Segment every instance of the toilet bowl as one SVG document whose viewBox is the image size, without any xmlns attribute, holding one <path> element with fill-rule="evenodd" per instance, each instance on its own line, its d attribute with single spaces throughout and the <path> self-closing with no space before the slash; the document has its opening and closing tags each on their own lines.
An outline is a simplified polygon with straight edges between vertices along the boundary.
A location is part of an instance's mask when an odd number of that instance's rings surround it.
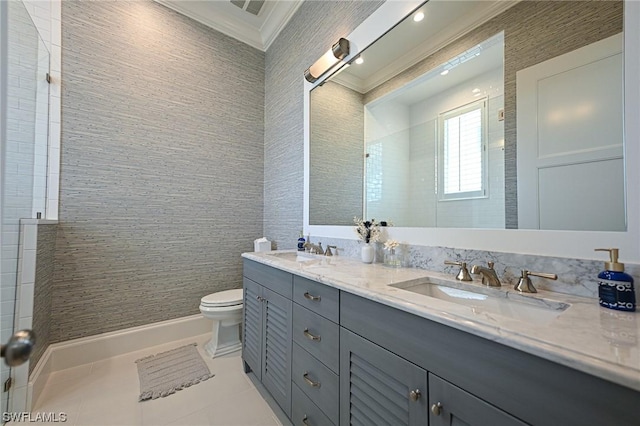
<svg viewBox="0 0 640 426">
<path fill-rule="evenodd" d="M 242 345 L 240 339 L 240 325 L 242 321 L 243 303 L 243 289 L 233 289 L 210 294 L 201 299 L 200 310 L 204 317 L 213 320 L 212 338 L 204 347 L 207 354 L 212 357 L 224 355 L 241 349 Z"/>
</svg>

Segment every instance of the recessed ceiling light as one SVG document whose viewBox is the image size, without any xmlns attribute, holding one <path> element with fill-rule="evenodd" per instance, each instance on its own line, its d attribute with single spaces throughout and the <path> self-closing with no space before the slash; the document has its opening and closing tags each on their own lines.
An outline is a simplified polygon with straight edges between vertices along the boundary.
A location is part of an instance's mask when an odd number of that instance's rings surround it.
<svg viewBox="0 0 640 426">
<path fill-rule="evenodd" d="M 479 93 L 480 91 L 480 89 L 478 88 L 474 88 L 472 91 L 472 93 Z"/>
<path fill-rule="evenodd" d="M 443 71 L 439 74 L 443 75 L 443 76 L 448 74 L 449 72 L 449 70 L 445 70 Z"/>
<path fill-rule="evenodd" d="M 415 14 L 413 18 L 415 22 L 419 22 L 423 20 L 425 15 L 423 15 L 425 14 L 421 11 Z"/>
<path fill-rule="evenodd" d="M 362 64 L 364 61 L 362 57 L 358 57 L 355 61 L 356 64 Z"/>
</svg>

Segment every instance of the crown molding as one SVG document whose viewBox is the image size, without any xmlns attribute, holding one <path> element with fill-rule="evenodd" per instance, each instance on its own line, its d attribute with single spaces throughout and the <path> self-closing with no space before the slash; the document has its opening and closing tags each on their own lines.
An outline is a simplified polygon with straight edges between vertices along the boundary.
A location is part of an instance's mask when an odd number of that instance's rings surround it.
<svg viewBox="0 0 640 426">
<path fill-rule="evenodd" d="M 225 11 L 226 3 L 215 4 L 214 2 L 168 0 L 153 0 L 160 4 L 207 26 L 262 51 L 266 51 L 269 46 L 283 29 L 304 0 L 284 1 L 274 1 L 272 5 L 257 17 L 239 10 L 232 13 Z"/>
<path fill-rule="evenodd" d="M 304 0 L 296 0 L 294 1 L 280 1 L 276 2 L 274 7 L 270 11 L 268 15 L 265 19 L 260 29 L 264 47 L 263 51 L 267 50 L 299 8 Z"/>
</svg>

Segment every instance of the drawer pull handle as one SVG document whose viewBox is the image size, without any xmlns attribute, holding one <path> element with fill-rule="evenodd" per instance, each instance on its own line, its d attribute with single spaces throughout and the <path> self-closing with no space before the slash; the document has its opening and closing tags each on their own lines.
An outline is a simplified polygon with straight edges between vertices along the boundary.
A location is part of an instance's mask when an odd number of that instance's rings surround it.
<svg viewBox="0 0 640 426">
<path fill-rule="evenodd" d="M 438 403 L 432 405 L 431 408 L 432 413 L 437 416 L 438 416 L 441 414 L 442 410 L 442 405 L 440 402 L 436 402 Z"/>
<path fill-rule="evenodd" d="M 305 292 L 304 295 L 305 298 L 312 301 L 318 301 L 318 303 L 321 299 L 321 297 L 320 296 L 316 296 L 312 295 L 308 292 Z"/>
<path fill-rule="evenodd" d="M 309 421 L 308 423 L 308 418 L 306 414 L 305 414 L 302 420 L 302 423 L 305 425 L 310 425 Z"/>
<path fill-rule="evenodd" d="M 303 332 L 305 336 L 309 339 L 313 341 L 319 341 L 321 340 L 321 336 L 316 336 L 310 333 L 308 329 L 309 328 L 305 328 Z"/>
<path fill-rule="evenodd" d="M 410 391 L 409 396 L 410 400 L 415 402 L 416 401 L 421 397 L 421 391 L 418 389 Z"/>
<path fill-rule="evenodd" d="M 315 382 L 308 377 L 308 372 L 303 373 L 303 377 L 306 383 L 311 387 L 315 388 L 319 388 L 321 385 L 321 383 L 319 382 Z"/>
</svg>

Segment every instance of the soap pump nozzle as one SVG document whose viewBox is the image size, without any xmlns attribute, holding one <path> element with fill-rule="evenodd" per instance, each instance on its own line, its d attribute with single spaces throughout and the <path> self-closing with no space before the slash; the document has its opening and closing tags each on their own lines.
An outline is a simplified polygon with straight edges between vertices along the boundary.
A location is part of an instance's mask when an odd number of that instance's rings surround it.
<svg viewBox="0 0 640 426">
<path fill-rule="evenodd" d="M 610 261 L 605 263 L 605 269 L 609 271 L 624 272 L 624 264 L 619 262 L 618 263 L 619 249 L 617 248 L 611 248 L 607 249 L 603 248 L 598 248 L 593 251 L 605 251 L 609 252 L 610 256 Z"/>
</svg>

